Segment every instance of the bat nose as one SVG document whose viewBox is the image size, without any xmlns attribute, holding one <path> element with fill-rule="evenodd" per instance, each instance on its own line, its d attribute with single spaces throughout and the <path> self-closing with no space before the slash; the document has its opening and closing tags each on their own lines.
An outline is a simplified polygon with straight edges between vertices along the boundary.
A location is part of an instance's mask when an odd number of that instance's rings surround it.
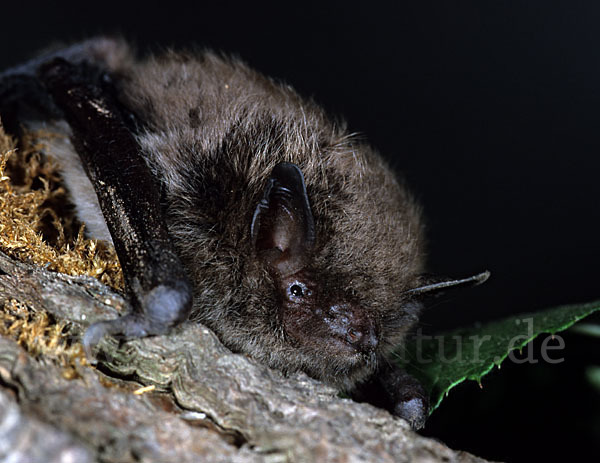
<svg viewBox="0 0 600 463">
<path fill-rule="evenodd" d="M 329 309 L 329 316 L 326 321 L 330 329 L 335 336 L 342 339 L 347 343 L 359 351 L 369 353 L 375 350 L 379 342 L 376 326 L 371 316 L 361 307 L 348 304 L 341 304 L 339 305 L 332 305 Z"/>
<path fill-rule="evenodd" d="M 358 329 L 354 327 L 349 327 L 346 337 L 347 342 L 359 350 L 363 352 L 371 352 L 375 350 L 378 344 L 378 339 L 375 331 L 372 326 L 367 328 L 363 327 Z"/>
</svg>

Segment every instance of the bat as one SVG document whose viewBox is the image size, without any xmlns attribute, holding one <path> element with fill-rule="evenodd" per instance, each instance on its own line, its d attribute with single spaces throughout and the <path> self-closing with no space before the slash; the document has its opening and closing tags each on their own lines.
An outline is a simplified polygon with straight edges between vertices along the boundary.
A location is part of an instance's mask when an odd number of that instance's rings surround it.
<svg viewBox="0 0 600 463">
<path fill-rule="evenodd" d="M 170 51 L 140 56 L 124 40 L 96 38 L 45 54 L 0 74 L 0 115 L 9 133 L 42 128 L 65 136 L 45 139 L 49 151 L 57 158 L 74 205 L 90 236 L 113 242 L 122 267 L 131 308 L 125 316 L 91 325 L 82 339 L 88 354 L 105 334 L 129 339 L 167 333 L 170 328 L 185 321 L 202 323 L 212 329 L 226 346 L 285 372 L 300 371 L 359 397 L 364 390 L 376 388 L 384 406 L 416 428 L 423 427 L 428 411 L 428 397 L 419 382 L 387 359 L 416 324 L 425 299 L 442 290 L 484 282 L 487 272 L 460 280 L 433 279 L 424 273 L 424 235 L 420 206 L 378 153 L 350 133 L 344 123 L 330 119 L 318 105 L 299 96 L 292 88 L 261 75 L 238 60 L 203 51 Z"/>
</svg>

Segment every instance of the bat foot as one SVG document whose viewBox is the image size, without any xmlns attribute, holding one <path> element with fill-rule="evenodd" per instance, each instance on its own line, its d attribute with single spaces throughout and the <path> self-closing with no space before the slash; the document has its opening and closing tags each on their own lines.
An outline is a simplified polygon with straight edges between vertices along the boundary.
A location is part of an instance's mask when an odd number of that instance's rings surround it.
<svg viewBox="0 0 600 463">
<path fill-rule="evenodd" d="M 408 421 L 413 429 L 417 430 L 423 427 L 428 416 L 429 408 L 428 394 L 418 380 L 396 365 L 389 363 L 380 370 L 377 380 L 387 395 L 386 407 L 392 414 Z"/>
<path fill-rule="evenodd" d="M 412 397 L 394 404 L 393 414 L 404 419 L 409 422 L 409 423 L 414 430 L 420 430 L 424 425 L 428 415 L 428 407 L 427 400 L 422 397 Z"/>
<path fill-rule="evenodd" d="M 124 339 L 132 339 L 155 335 L 164 334 L 172 327 L 184 321 L 188 316 L 191 309 L 193 298 L 191 289 L 187 281 L 183 280 L 168 284 L 159 285 L 146 293 L 142 298 L 142 311 L 131 312 L 117 319 L 98 322 L 91 325 L 87 328 L 82 340 L 84 351 L 89 363 L 95 364 L 96 360 L 92 350 L 104 336 L 109 335 L 117 336 Z"/>
</svg>

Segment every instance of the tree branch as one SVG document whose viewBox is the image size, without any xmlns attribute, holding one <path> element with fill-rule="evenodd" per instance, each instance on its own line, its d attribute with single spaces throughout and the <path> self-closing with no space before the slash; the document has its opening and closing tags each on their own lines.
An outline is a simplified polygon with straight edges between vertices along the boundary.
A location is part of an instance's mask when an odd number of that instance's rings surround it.
<svg viewBox="0 0 600 463">
<path fill-rule="evenodd" d="M 81 366 L 77 367 L 78 379 L 63 378 L 64 367 L 48 356 L 32 357 L 8 337 L 0 338 L 0 430 L 8 408 L 21 419 L 12 435 L 0 434 L 0 460 L 4 449 L 14 453 L 14 439 L 29 439 L 29 461 L 50 461 L 46 452 L 38 453 L 54 441 L 56 454 L 79 451 L 77 461 L 229 461 L 240 462 L 263 461 L 427 461 L 469 462 L 484 461 L 466 453 L 450 450 L 442 444 L 414 433 L 405 422 L 376 407 L 339 398 L 335 390 L 300 373 L 289 377 L 225 348 L 211 331 L 199 324 L 186 324 L 170 334 L 121 343 L 109 338 L 101 343 L 97 369 Z M 79 336 L 90 322 L 116 317 L 128 305 L 121 296 L 90 277 L 72 277 L 16 262 L 0 253 L 0 305 L 11 298 L 25 304 L 33 311 L 46 311 L 57 320 L 69 322 L 73 336 Z M 133 391 L 149 384 L 155 391 L 137 396 Z M 30 423 L 40 421 L 51 426 L 39 424 L 44 432 L 30 432 Z"/>
</svg>

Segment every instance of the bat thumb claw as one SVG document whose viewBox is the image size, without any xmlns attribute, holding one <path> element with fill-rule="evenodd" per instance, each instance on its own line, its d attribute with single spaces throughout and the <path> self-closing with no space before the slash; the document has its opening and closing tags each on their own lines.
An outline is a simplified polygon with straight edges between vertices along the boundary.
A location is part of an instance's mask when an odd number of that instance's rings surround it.
<svg viewBox="0 0 600 463">
<path fill-rule="evenodd" d="M 130 313 L 122 317 L 112 320 L 103 321 L 92 324 L 87 329 L 82 339 L 84 351 L 89 363 L 93 365 L 97 363 L 95 356 L 92 351 L 102 339 L 105 335 L 120 335 L 127 339 L 143 337 L 154 333 L 149 333 L 148 325 L 147 321 L 133 313 Z"/>
<path fill-rule="evenodd" d="M 95 356 L 92 351 L 108 331 L 106 326 L 108 322 L 97 322 L 88 327 L 82 339 L 82 343 L 87 362 L 94 366 L 97 362 Z"/>
</svg>

